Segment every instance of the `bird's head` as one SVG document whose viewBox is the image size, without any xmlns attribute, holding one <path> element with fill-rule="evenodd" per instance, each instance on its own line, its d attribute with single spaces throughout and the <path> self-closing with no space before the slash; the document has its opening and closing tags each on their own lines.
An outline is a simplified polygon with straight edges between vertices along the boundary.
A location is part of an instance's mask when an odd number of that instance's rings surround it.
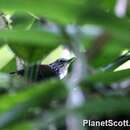
<svg viewBox="0 0 130 130">
<path fill-rule="evenodd" d="M 76 58 L 74 57 L 70 59 L 61 58 L 50 64 L 49 65 L 51 68 L 52 69 L 54 70 L 60 79 L 62 79 L 66 76 L 68 71 L 68 66 L 69 68 L 70 64 L 74 62 Z"/>
</svg>

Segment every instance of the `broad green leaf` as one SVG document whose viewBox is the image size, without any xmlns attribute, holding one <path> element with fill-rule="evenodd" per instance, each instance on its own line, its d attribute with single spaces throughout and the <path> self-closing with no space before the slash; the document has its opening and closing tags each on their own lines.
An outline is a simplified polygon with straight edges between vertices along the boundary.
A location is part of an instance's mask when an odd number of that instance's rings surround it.
<svg viewBox="0 0 130 130">
<path fill-rule="evenodd" d="M 14 13 L 11 19 L 12 21 L 12 25 L 13 29 L 25 30 L 29 30 L 33 28 L 30 27 L 34 24 L 32 23 L 35 23 L 36 19 L 35 21 L 34 18 L 27 13 L 26 13 L 23 15 L 19 15 L 16 13 Z M 37 28 L 34 29 L 37 29 L 39 27 L 37 23 Z"/>
<path fill-rule="evenodd" d="M 30 31 L 16 30 L 8 30 L 4 31 L 0 31 L 0 39 L 3 39 L 4 38 L 9 41 L 9 45 L 10 44 L 12 45 L 16 44 L 15 45 L 33 46 L 38 47 L 47 47 L 49 46 L 51 48 L 57 46 L 55 45 L 59 45 L 57 44 L 62 41 L 62 39 L 61 35 L 49 32 L 42 30 L 44 31 L 33 31 L 35 30 Z M 12 43 L 10 43 L 10 42 L 14 42 Z M 2 42 L 1 44 L 3 44 Z"/>
<path fill-rule="evenodd" d="M 12 2 L 8 0 L 4 1 L 5 0 L 1 0 L 0 3 L 0 8 L 9 10 L 24 11 L 29 11 L 36 14 L 41 15 L 48 19 L 50 19 L 54 21 L 65 23 L 69 23 L 76 22 L 76 18 L 79 13 L 80 9 L 82 9 L 82 5 L 84 4 L 84 1 L 64 0 L 63 1 L 57 0 L 53 1 L 49 0 L 41 0 L 37 1 L 33 0 L 26 1 L 18 0 L 20 1 L 14 0 Z M 15 4 L 12 4 L 13 3 Z"/>
<path fill-rule="evenodd" d="M 11 48 L 18 56 L 23 58 L 25 61 L 29 62 L 33 62 L 39 60 L 45 56 L 63 42 L 63 37 L 62 39 L 61 35 L 49 32 L 43 31 L 24 31 L 12 30 L 8 30 L 6 31 L 1 31 L 0 34 L 0 39 L 1 39 L 5 38 L 8 44 Z M 3 44 L 2 42 L 1 44 Z"/>
<path fill-rule="evenodd" d="M 114 72 L 108 72 L 110 71 L 104 72 L 97 72 L 97 73 L 93 75 L 88 77 L 87 81 L 94 83 L 101 83 L 99 82 L 107 84 L 120 81 L 126 79 L 130 77 L 130 69 L 125 69 L 127 70 L 123 70 Z"/>
<path fill-rule="evenodd" d="M 50 0 L 42 0 L 38 1 L 30 0 L 26 2 L 20 1 L 22 0 L 18 1 L 14 0 L 10 2 L 9 0 L 2 0 L 0 3 L 0 7 L 3 8 L 10 9 L 14 9 L 17 11 L 21 11 L 25 13 L 24 11 L 32 11 L 32 13 L 40 14 L 48 20 L 56 21 L 58 23 L 75 23 L 92 24 L 100 26 L 106 29 L 111 32 L 113 37 L 119 38 L 121 40 L 129 41 L 129 34 L 130 36 L 129 29 L 130 31 L 129 25 L 130 27 L 129 19 L 127 18 L 123 18 L 121 19 L 116 17 L 113 10 L 115 5 L 115 0 L 113 1 L 108 2 L 99 0 L 97 0 L 98 6 L 97 5 L 95 6 L 99 8 L 95 8 L 94 4 L 95 5 L 97 3 L 90 2 L 86 0 L 82 1 L 81 0 L 77 2 L 78 1 L 70 0 L 72 1 L 66 0 L 61 1 L 59 0 L 54 1 L 54 3 Z M 8 7 L 6 3 L 11 3 L 14 2 L 14 4 L 8 4 Z M 56 10 L 54 11 L 51 10 Z"/>
</svg>

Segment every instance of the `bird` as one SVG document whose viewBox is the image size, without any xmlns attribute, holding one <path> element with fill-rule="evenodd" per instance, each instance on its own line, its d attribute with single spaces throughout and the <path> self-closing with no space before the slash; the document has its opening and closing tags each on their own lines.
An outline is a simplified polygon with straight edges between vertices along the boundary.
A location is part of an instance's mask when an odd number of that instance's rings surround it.
<svg viewBox="0 0 130 130">
<path fill-rule="evenodd" d="M 30 65 L 26 71 L 24 70 L 26 69 L 21 69 L 21 70 L 14 72 L 9 73 L 12 74 L 16 74 L 27 78 L 27 80 L 34 82 L 46 80 L 50 78 L 56 77 L 54 78 L 62 79 L 67 75 L 69 66 L 70 66 L 70 64 L 74 62 L 76 58 L 74 57 L 73 57 L 70 59 L 60 58 L 53 62 L 54 63 L 46 64 L 38 64 Z"/>
</svg>

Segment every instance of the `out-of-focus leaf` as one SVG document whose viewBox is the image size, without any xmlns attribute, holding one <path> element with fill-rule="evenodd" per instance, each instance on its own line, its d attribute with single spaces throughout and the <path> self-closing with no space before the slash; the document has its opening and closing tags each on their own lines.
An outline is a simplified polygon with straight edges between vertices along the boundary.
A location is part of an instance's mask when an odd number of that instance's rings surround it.
<svg viewBox="0 0 130 130">
<path fill-rule="evenodd" d="M 17 13 L 16 13 L 11 17 L 13 29 L 17 29 L 21 30 L 26 29 L 24 30 L 29 30 L 29 28 L 28 28 L 30 25 L 30 23 L 31 25 L 33 20 L 34 22 L 34 18 L 28 14 L 26 13 L 23 15 L 17 15 Z M 38 29 L 38 26 L 37 27 Z"/>
<path fill-rule="evenodd" d="M 107 116 L 111 117 L 116 115 L 120 115 L 122 113 L 127 114 L 125 113 L 130 114 L 130 106 L 129 101 L 130 99 L 128 98 L 110 98 L 102 99 L 98 98 L 100 99 L 90 99 L 85 105 L 78 107 L 73 108 L 75 109 L 66 109 L 58 110 L 54 112 L 53 112 L 49 115 L 53 115 L 48 119 L 44 120 L 43 128 L 48 126 L 48 123 L 52 123 L 57 121 L 59 122 L 61 118 L 62 118 L 66 115 L 72 112 L 74 113 L 74 112 L 78 113 L 78 111 L 81 115 L 81 113 L 87 117 L 98 117 Z M 94 109 L 95 108 L 97 109 Z"/>
<path fill-rule="evenodd" d="M 39 98 L 39 96 L 43 96 L 43 98 L 47 96 L 47 95 L 51 95 L 49 96 L 51 97 L 45 98 L 46 100 L 50 100 L 48 98 L 51 98 L 53 95 L 57 94 L 57 90 L 58 92 L 62 92 L 62 88 L 63 89 L 63 91 L 62 95 L 65 91 L 64 84 L 62 82 L 55 80 L 57 81 L 53 80 L 49 80 L 48 82 L 44 82 L 39 84 L 35 84 L 30 86 L 26 86 L 29 88 L 25 91 L 23 91 L 16 93 L 15 93 L 12 95 L 6 95 L 1 97 L 0 100 L 1 103 L 0 108 L 0 114 L 7 111 L 11 110 L 12 108 L 18 104 L 23 103 L 27 101 L 32 99 L 33 98 Z M 43 103 L 47 101 L 44 100 L 43 102 Z M 43 99 L 39 99 L 41 100 Z M 31 102 L 33 102 L 32 100 Z M 43 101 L 39 101 L 41 102 Z M 61 87 L 62 86 L 64 87 Z"/>
<path fill-rule="evenodd" d="M 105 115 L 112 116 L 120 114 L 119 115 L 122 113 L 127 114 L 125 113 L 130 114 L 130 106 L 129 101 L 130 99 L 126 97 L 121 97 L 119 98 L 112 98 L 100 99 L 94 100 L 94 99 L 89 101 L 86 105 L 87 106 L 80 109 L 82 113 L 83 112 L 86 116 L 94 116 L 92 115 L 99 116 L 103 116 Z M 97 109 L 92 109 L 95 108 Z"/>
<path fill-rule="evenodd" d="M 26 83 L 21 77 L 13 75 L 11 75 L 8 73 L 9 74 L 5 73 L 0 73 L 0 90 L 5 90 L 7 92 L 11 90 L 13 92 L 16 88 L 16 90 L 19 89 L 20 89 L 21 85 L 23 90 L 25 88 L 23 87 L 27 84 Z"/>
<path fill-rule="evenodd" d="M 73 0 L 61 0 L 63 1 L 57 0 L 53 1 L 49 0 L 41 0 L 38 2 L 34 1 L 36 0 L 21 1 L 23 0 L 16 1 L 18 0 L 14 0 L 10 2 L 9 0 L 1 0 L 0 3 L 0 8 L 3 8 L 9 10 L 14 10 L 23 12 L 25 11 L 29 11 L 37 15 L 44 16 L 44 17 L 53 21 L 54 21 L 67 24 L 70 23 L 74 23 L 81 20 L 80 19 L 82 19 L 83 22 L 84 20 L 82 18 L 83 17 L 88 18 L 84 16 L 87 14 L 86 13 L 86 11 L 89 12 L 90 8 L 94 9 L 96 10 L 95 14 L 101 7 L 102 10 L 108 12 L 106 13 L 111 13 L 113 10 L 115 4 L 115 0 L 113 1 L 106 2 L 105 0 L 104 1 L 98 0 L 94 2 L 90 2 L 87 0 L 81 0 L 77 1 Z M 12 4 L 13 3 L 15 4 Z"/>
<path fill-rule="evenodd" d="M 84 1 L 64 0 L 63 1 L 57 0 L 53 1 L 49 0 L 43 0 L 37 1 L 31 0 L 24 2 L 26 1 L 18 0 L 20 1 L 14 0 L 11 3 L 9 0 L 3 1 L 4 0 L 0 1 L 0 8 L 9 9 L 20 11 L 31 11 L 31 12 L 36 14 L 41 15 L 47 18 L 58 22 L 67 23 L 71 23 L 76 21 L 77 14 L 78 16 L 79 14 L 80 9 L 82 9 L 82 5 L 84 4 Z M 8 2 L 8 6 L 7 4 Z M 15 4 L 12 4 L 13 3 Z"/>
<path fill-rule="evenodd" d="M 0 103 L 1 101 L 0 112 L 0 128 L 2 128 L 14 121 L 18 119 L 18 118 L 22 118 L 24 115 L 24 114 L 28 112 L 29 108 L 40 106 L 42 106 L 44 109 L 48 103 L 49 104 L 52 99 L 64 98 L 65 94 L 66 96 L 66 92 L 67 92 L 63 83 L 56 80 L 51 80 L 48 82 L 44 82 L 40 84 L 36 84 L 32 86 L 27 86 L 29 87 L 26 91 L 17 93 L 18 94 L 10 95 L 6 95 L 2 97 L 1 96 Z"/>
<path fill-rule="evenodd" d="M 14 4 L 8 4 L 8 7 L 6 3 L 10 3 L 10 1 L 6 0 L 7 1 L 2 0 L 0 3 L 0 7 L 3 8 L 10 9 L 14 9 L 18 11 L 32 11 L 32 13 L 40 14 L 46 18 L 56 22 L 59 23 L 74 23 L 77 21 L 78 23 L 89 24 L 94 24 L 102 27 L 106 29 L 112 33 L 113 37 L 115 37 L 122 40 L 129 41 L 129 37 L 130 33 L 129 34 L 130 27 L 129 29 L 130 24 L 128 19 L 127 18 L 123 18 L 121 19 L 116 17 L 113 10 L 115 5 L 115 0 L 114 1 L 106 2 L 105 1 L 97 0 L 98 6 L 94 7 L 95 3 L 87 1 L 88 0 L 81 1 L 81 0 L 77 2 L 78 1 L 70 0 L 72 1 L 66 0 L 68 1 L 62 0 L 64 1 L 56 0 L 54 3 L 50 0 L 36 1 L 30 0 L 27 2 L 13 0 L 11 3 L 14 2 Z M 51 11 L 54 10 L 56 11 Z"/>
<path fill-rule="evenodd" d="M 25 130 L 31 129 L 34 128 L 38 129 L 39 124 L 42 124 L 42 128 L 47 128 L 48 126 L 48 124 L 55 122 L 62 122 L 61 118 L 62 119 L 67 115 L 72 112 L 81 113 L 87 117 L 93 117 L 93 114 L 96 117 L 103 117 L 104 115 L 107 116 L 111 117 L 119 115 L 123 113 L 124 114 L 130 114 L 130 105 L 129 101 L 130 99 L 126 97 L 127 98 L 113 98 L 99 99 L 101 98 L 94 100 L 95 99 L 91 99 L 87 102 L 88 103 L 79 107 L 76 107 L 72 109 L 67 109 L 65 108 L 52 111 L 49 111 L 49 114 L 50 116 L 44 120 L 41 117 L 41 120 L 37 119 L 33 121 L 25 121 L 18 123 L 20 124 L 15 124 L 11 126 L 6 129 L 2 129 L 5 130 L 14 130 L 16 129 L 21 130 L 21 128 L 25 128 Z M 92 109 L 95 108 L 97 109 Z"/>
<path fill-rule="evenodd" d="M 6 65 L 13 59 L 14 55 L 11 51 L 9 47 L 6 45 L 0 48 L 0 69 L 1 69 Z"/>
<path fill-rule="evenodd" d="M 130 54 L 129 53 L 125 53 L 127 54 L 122 55 L 119 57 L 114 61 L 101 69 L 104 71 L 113 71 L 117 68 L 121 66 L 121 65 L 125 63 L 129 60 L 130 60 Z"/>
<path fill-rule="evenodd" d="M 105 72 L 98 72 L 95 74 L 89 77 L 88 77 L 87 81 L 94 83 L 101 83 L 99 82 L 104 83 L 106 83 L 107 84 L 119 81 L 130 77 L 130 69 L 125 69 L 127 70 L 123 70 L 114 72 L 107 72 L 109 71 Z"/>
<path fill-rule="evenodd" d="M 16 71 L 16 59 L 14 57 L 10 62 L 5 65 L 1 70 L 1 72 L 7 73 Z"/>
<path fill-rule="evenodd" d="M 128 48 L 129 48 L 128 42 L 123 42 L 123 43 L 122 45 L 122 41 L 114 39 L 110 39 L 112 40 L 109 40 L 101 51 L 101 52 L 98 53 L 95 58 L 94 57 L 92 61 L 90 61 L 91 65 L 93 65 L 95 67 L 100 67 L 105 66 L 113 62 L 116 58 L 120 56 L 122 52 L 122 50 L 124 50 Z"/>
<path fill-rule="evenodd" d="M 29 121 L 31 122 L 25 121 L 27 122 L 20 122 L 20 124 L 16 124 L 3 129 L 1 130 L 29 130 L 34 129 L 33 123 L 35 122 L 33 122 Z"/>
<path fill-rule="evenodd" d="M 1 31 L 0 34 L 0 39 L 1 39 L 5 38 L 7 41 L 9 45 L 16 54 L 17 55 L 21 57 L 25 60 L 29 62 L 33 62 L 38 60 L 42 58 L 42 57 L 47 55 L 50 51 L 57 47 L 61 42 L 62 44 L 63 37 L 62 39 L 61 35 L 49 32 L 43 31 L 21 31 L 15 30 L 9 31 L 10 30 L 6 31 Z"/>
<path fill-rule="evenodd" d="M 58 45 L 59 41 L 60 43 L 62 39 L 61 35 L 45 31 L 24 31 L 20 30 L 22 31 L 16 30 L 8 30 L 4 31 L 0 31 L 0 39 L 3 39 L 4 38 L 8 40 L 9 42 L 10 40 L 9 44 L 21 45 L 28 46 L 42 47 L 46 47 L 50 46 L 53 47 L 57 45 Z M 14 42 L 15 43 L 10 43 L 10 42 Z M 53 44 L 54 43 L 56 44 Z"/>
</svg>

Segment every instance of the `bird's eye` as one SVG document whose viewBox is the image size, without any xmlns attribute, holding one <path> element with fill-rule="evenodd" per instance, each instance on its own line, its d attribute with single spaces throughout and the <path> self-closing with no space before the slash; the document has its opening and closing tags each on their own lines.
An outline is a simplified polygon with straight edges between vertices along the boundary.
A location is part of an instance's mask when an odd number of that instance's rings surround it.
<svg viewBox="0 0 130 130">
<path fill-rule="evenodd" d="M 61 63 L 63 63 L 63 60 L 58 61 Z"/>
<path fill-rule="evenodd" d="M 64 63 L 65 62 L 62 58 L 61 60 L 60 58 L 59 63 Z"/>
</svg>

